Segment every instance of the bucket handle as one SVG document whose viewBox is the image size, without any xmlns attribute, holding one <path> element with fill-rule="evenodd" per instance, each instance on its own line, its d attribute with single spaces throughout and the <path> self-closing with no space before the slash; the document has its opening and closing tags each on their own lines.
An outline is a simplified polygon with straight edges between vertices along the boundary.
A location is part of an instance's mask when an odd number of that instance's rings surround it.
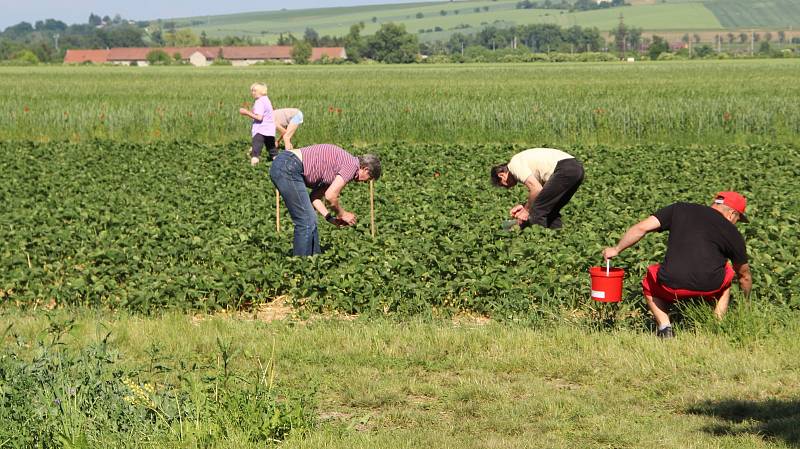
<svg viewBox="0 0 800 449">
<path fill-rule="evenodd" d="M 606 276 L 609 276 L 610 272 L 610 259 L 606 259 Z"/>
</svg>

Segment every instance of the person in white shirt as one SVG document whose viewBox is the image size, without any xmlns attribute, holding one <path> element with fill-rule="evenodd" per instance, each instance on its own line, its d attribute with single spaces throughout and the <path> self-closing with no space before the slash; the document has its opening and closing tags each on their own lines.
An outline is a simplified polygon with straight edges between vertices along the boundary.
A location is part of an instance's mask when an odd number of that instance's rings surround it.
<svg viewBox="0 0 800 449">
<path fill-rule="evenodd" d="M 526 203 L 516 205 L 510 209 L 510 215 L 516 219 L 521 228 L 534 224 L 553 229 L 562 228 L 562 223 L 560 211 L 571 199 L 583 181 L 584 177 L 584 169 L 581 163 L 571 155 L 558 149 L 542 148 L 533 148 L 521 152 L 513 156 L 509 162 L 492 167 L 491 172 L 491 180 L 494 186 L 510 188 L 521 182 L 528 188 L 528 197 Z"/>
</svg>

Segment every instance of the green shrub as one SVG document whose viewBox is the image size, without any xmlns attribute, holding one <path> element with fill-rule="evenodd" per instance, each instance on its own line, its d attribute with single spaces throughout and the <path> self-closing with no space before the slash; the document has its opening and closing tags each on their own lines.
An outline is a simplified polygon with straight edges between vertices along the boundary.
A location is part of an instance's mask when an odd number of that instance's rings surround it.
<svg viewBox="0 0 800 449">
<path fill-rule="evenodd" d="M 18 65 L 35 65 L 39 63 L 39 60 L 35 53 L 30 50 L 26 49 L 15 54 L 13 58 L 14 63 Z"/>
<path fill-rule="evenodd" d="M 172 60 L 168 54 L 164 50 L 158 49 L 154 49 L 147 53 L 146 58 L 150 65 L 167 65 L 171 64 Z"/>
</svg>

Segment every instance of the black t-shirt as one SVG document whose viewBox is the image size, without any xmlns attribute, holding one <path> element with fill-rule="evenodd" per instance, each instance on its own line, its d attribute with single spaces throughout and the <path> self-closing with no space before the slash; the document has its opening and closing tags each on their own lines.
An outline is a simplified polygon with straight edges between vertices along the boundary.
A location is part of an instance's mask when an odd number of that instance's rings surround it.
<svg viewBox="0 0 800 449">
<path fill-rule="evenodd" d="M 725 266 L 728 260 L 737 265 L 748 263 L 744 239 L 735 226 L 720 213 L 709 206 L 689 203 L 676 203 L 661 209 L 654 214 L 661 224 L 659 231 L 669 230 L 669 236 L 665 258 L 658 272 L 658 282 L 671 288 L 701 291 L 710 291 L 718 289 L 724 280 Z"/>
</svg>

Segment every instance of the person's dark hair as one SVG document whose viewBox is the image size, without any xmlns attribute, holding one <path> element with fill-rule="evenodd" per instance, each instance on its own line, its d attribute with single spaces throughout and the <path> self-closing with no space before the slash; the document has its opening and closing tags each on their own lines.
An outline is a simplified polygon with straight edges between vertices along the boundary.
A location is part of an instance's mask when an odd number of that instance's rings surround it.
<svg viewBox="0 0 800 449">
<path fill-rule="evenodd" d="M 491 183 L 496 187 L 504 187 L 501 182 L 499 175 L 501 173 L 508 173 L 509 171 L 507 164 L 500 164 L 491 168 Z"/>
<path fill-rule="evenodd" d="M 367 168 L 370 175 L 371 179 L 376 180 L 380 179 L 381 173 L 381 164 L 379 159 L 377 155 L 371 154 L 366 154 L 358 157 L 359 163 L 360 168 Z"/>
</svg>

